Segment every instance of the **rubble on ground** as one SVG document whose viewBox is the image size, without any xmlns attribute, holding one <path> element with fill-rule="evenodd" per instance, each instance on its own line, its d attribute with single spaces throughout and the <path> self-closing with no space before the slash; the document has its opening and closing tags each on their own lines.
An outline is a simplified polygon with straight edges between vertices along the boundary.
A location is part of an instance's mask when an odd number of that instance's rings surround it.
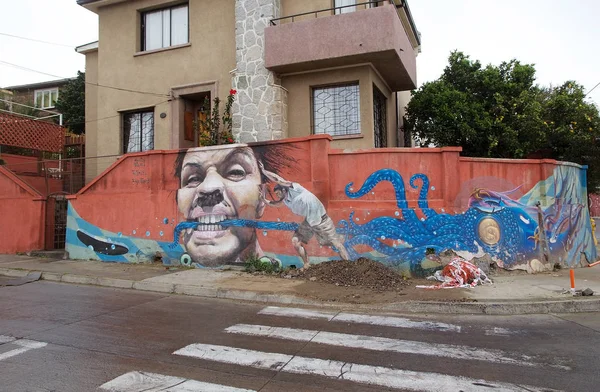
<svg viewBox="0 0 600 392">
<path fill-rule="evenodd" d="M 400 290 L 409 285 L 406 279 L 396 271 L 384 265 L 380 262 L 375 261 L 365 258 L 360 258 L 355 261 L 336 260 L 324 262 L 316 264 L 305 270 L 286 270 L 279 275 L 284 278 L 296 278 L 316 282 L 326 283 L 346 287 L 363 287 L 378 291 Z"/>
<path fill-rule="evenodd" d="M 432 276 L 427 279 L 441 281 L 443 283 L 436 285 L 420 285 L 416 288 L 434 289 L 453 288 L 465 288 L 474 287 L 480 284 L 491 284 L 492 282 L 483 270 L 474 264 L 458 256 L 454 256 L 442 269 L 435 272 L 433 276 Z"/>
</svg>

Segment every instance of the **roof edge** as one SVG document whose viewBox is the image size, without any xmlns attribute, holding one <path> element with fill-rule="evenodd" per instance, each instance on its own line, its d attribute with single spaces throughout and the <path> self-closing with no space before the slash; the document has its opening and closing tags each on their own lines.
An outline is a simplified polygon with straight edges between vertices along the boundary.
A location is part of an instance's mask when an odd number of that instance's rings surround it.
<svg viewBox="0 0 600 392">
<path fill-rule="evenodd" d="M 86 54 L 90 52 L 97 51 L 99 46 L 99 41 L 96 41 L 78 46 L 75 49 L 76 52 L 82 54 Z"/>
</svg>

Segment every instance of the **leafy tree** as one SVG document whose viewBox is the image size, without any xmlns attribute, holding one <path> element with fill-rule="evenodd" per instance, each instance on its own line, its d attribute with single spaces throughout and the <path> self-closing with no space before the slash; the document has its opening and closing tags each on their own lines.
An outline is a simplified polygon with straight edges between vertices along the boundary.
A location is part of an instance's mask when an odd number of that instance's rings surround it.
<svg viewBox="0 0 600 392">
<path fill-rule="evenodd" d="M 76 78 L 70 81 L 61 89 L 58 100 L 56 101 L 55 106 L 56 110 L 63 114 L 63 124 L 72 132 L 76 134 L 81 134 L 85 133 L 85 73 L 77 71 L 79 72 Z"/>
<path fill-rule="evenodd" d="M 417 138 L 422 146 L 433 144 L 440 146 L 462 146 L 464 156 L 507 158 L 524 158 L 532 156 L 565 160 L 588 165 L 588 186 L 593 189 L 600 185 L 600 119 L 597 107 L 586 101 L 582 87 L 571 80 L 558 87 L 541 87 L 535 84 L 535 69 L 533 65 L 523 64 L 516 60 L 504 62 L 498 66 L 488 65 L 484 67 L 461 52 L 455 51 L 449 57 L 449 63 L 440 78 L 432 82 L 426 83 L 414 92 L 407 108 L 406 129 Z"/>
</svg>

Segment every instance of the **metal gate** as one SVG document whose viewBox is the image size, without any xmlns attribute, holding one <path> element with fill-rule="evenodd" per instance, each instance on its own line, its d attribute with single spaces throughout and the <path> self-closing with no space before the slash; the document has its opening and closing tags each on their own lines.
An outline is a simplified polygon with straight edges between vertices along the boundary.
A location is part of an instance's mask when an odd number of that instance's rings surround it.
<svg viewBox="0 0 600 392">
<path fill-rule="evenodd" d="M 46 237 L 45 246 L 46 250 L 56 250 L 65 248 L 67 220 L 67 212 L 68 202 L 65 195 L 50 195 L 47 200 L 46 215 Z"/>
</svg>

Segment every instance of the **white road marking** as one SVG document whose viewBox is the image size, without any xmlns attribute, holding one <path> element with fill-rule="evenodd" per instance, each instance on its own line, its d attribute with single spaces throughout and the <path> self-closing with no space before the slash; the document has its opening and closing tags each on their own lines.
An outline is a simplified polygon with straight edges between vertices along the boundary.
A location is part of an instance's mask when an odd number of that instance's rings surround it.
<svg viewBox="0 0 600 392">
<path fill-rule="evenodd" d="M 550 366 L 566 370 L 572 369 L 563 365 L 551 364 L 545 364 L 533 362 L 534 358 L 529 356 L 521 355 L 517 358 L 512 358 L 505 352 L 501 350 L 493 350 L 474 347 L 444 344 L 436 344 L 424 342 L 394 339 L 388 338 L 310 330 L 257 325 L 239 324 L 224 329 L 228 333 L 283 339 L 329 345 L 334 346 L 371 350 L 442 357 L 465 360 L 475 360 L 514 365 L 535 367 Z"/>
<path fill-rule="evenodd" d="M 496 327 L 493 328 L 485 330 L 485 335 L 488 336 L 509 336 L 520 333 L 517 331 L 515 331 L 504 328 Z"/>
<path fill-rule="evenodd" d="M 174 354 L 235 365 L 248 366 L 261 369 L 300 374 L 322 376 L 334 379 L 344 380 L 396 389 L 403 389 L 417 391 L 450 391 L 460 390 L 466 392 L 478 392 L 485 390 L 492 389 L 497 392 L 550 391 L 549 389 L 505 383 L 484 381 L 485 380 L 427 372 L 419 372 L 390 368 L 295 356 L 276 353 L 270 353 L 222 346 L 203 344 L 192 344 L 174 352 Z"/>
<path fill-rule="evenodd" d="M 16 339 L 16 338 L 9 336 L 4 335 L 0 335 L 0 344 L 3 344 L 15 341 Z"/>
<path fill-rule="evenodd" d="M 6 336 L 0 335 L 0 343 L 10 343 L 16 345 L 21 346 L 21 348 L 11 350 L 0 354 L 0 361 L 16 356 L 31 350 L 40 348 L 45 347 L 48 343 L 34 341 L 25 339 L 17 339 Z"/>
<path fill-rule="evenodd" d="M 406 318 L 398 317 L 384 316 L 364 315 L 348 313 L 334 313 L 308 310 L 296 308 L 267 307 L 258 312 L 258 314 L 288 317 L 294 317 L 312 319 L 326 319 L 329 321 L 354 323 L 403 328 L 409 328 L 456 332 L 461 332 L 461 326 L 444 323 L 425 321 L 414 321 Z"/>
<path fill-rule="evenodd" d="M 120 376 L 100 386 L 101 389 L 113 392 L 157 392 L 161 391 L 176 392 L 257 392 L 253 390 L 242 389 L 215 384 L 201 382 L 188 379 L 145 372 L 133 371 Z"/>
</svg>

